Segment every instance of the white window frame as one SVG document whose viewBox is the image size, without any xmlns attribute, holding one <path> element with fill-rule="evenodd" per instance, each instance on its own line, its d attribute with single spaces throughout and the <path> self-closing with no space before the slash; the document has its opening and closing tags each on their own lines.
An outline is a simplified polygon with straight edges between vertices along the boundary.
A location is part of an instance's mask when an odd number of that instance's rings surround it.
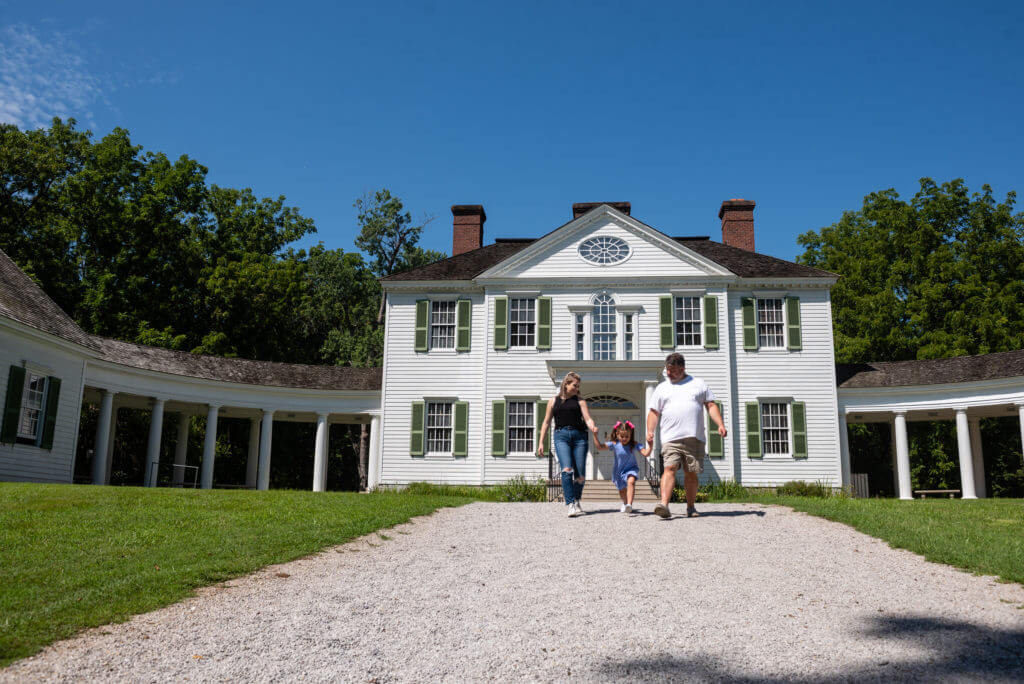
<svg viewBox="0 0 1024 684">
<path fill-rule="evenodd" d="M 572 318 L 573 324 L 573 342 L 572 355 L 575 360 L 591 360 L 591 319 L 592 305 L 580 305 L 569 305 L 567 308 Z M 583 322 L 583 351 L 582 358 L 576 358 L 576 319 L 582 314 Z"/>
<path fill-rule="evenodd" d="M 444 353 L 449 352 L 454 352 L 456 347 L 458 331 L 458 307 L 456 298 L 435 298 L 430 300 L 428 315 L 428 350 Z M 452 334 L 450 347 L 434 346 L 434 308 L 435 304 L 450 304 L 452 308 Z"/>
<path fill-rule="evenodd" d="M 758 398 L 758 406 L 760 429 L 761 453 L 763 459 L 774 460 L 792 460 L 793 446 L 792 398 L 770 397 Z M 766 449 L 767 442 L 765 435 L 766 425 L 764 408 L 766 404 L 775 404 L 783 406 L 785 412 L 787 449 L 785 453 L 774 452 L 770 453 Z"/>
<path fill-rule="evenodd" d="M 424 415 L 423 439 L 424 457 L 429 458 L 440 458 L 449 459 L 454 457 L 454 405 L 456 400 L 449 398 L 425 398 Z M 448 434 L 448 451 L 431 451 L 430 429 L 439 429 L 438 427 L 430 428 L 431 406 L 447 406 L 447 416 L 449 420 L 447 428 Z"/>
<path fill-rule="evenodd" d="M 539 426 L 535 425 L 536 421 L 536 406 L 539 399 L 535 397 L 505 397 L 505 428 L 506 456 L 511 457 L 534 457 L 536 453 L 536 440 Z M 525 451 L 512 449 L 512 404 L 529 404 L 529 409 L 526 415 L 530 422 L 530 440 L 529 449 Z"/>
<path fill-rule="evenodd" d="M 617 309 L 616 298 L 614 294 L 607 291 L 602 291 L 595 294 L 590 298 L 591 312 L 590 327 L 591 347 L 590 351 L 592 360 L 620 360 L 622 352 L 621 337 L 621 327 L 620 315 Z M 611 321 L 615 328 L 611 335 L 611 342 L 614 346 L 613 353 L 611 358 L 598 359 L 594 347 L 597 333 L 594 330 L 595 325 L 594 308 L 598 306 L 597 300 L 602 297 L 606 297 L 610 299 Z M 600 333 L 605 337 L 610 333 Z"/>
<path fill-rule="evenodd" d="M 507 333 L 509 350 L 535 350 L 537 341 L 538 330 L 537 315 L 538 313 L 537 296 L 533 295 L 527 296 L 510 294 L 508 297 L 508 324 Z M 513 302 L 527 301 L 532 302 L 532 321 L 512 323 Z M 513 325 L 521 324 L 532 325 L 532 343 L 521 345 L 513 344 Z"/>
<path fill-rule="evenodd" d="M 19 413 L 17 433 L 17 439 L 28 441 L 38 446 L 41 441 L 46 412 L 47 397 L 49 389 L 49 381 L 46 373 L 26 367 L 26 371 L 21 400 L 21 407 Z M 22 431 L 27 419 L 31 420 L 28 416 L 29 411 L 35 411 L 35 433 L 29 433 Z M 30 406 L 29 399 L 37 391 L 39 395 L 39 407 Z M 38 379 L 41 383 L 41 390 L 32 390 L 32 379 Z"/>
<path fill-rule="evenodd" d="M 704 316 L 703 295 L 694 293 L 672 293 L 673 319 L 673 340 L 675 344 L 675 348 L 688 349 L 703 349 L 704 339 Z M 679 327 L 681 323 L 678 316 L 678 304 L 677 300 L 681 298 L 696 300 L 696 305 L 697 317 L 696 321 L 685 321 L 691 323 L 695 322 L 697 326 L 697 342 L 690 344 L 679 344 Z"/>
<path fill-rule="evenodd" d="M 787 348 L 786 337 L 788 322 L 786 312 L 785 297 L 782 295 L 776 295 L 760 294 L 755 297 L 755 333 L 757 337 L 757 347 L 758 351 L 785 351 Z M 764 325 L 781 325 L 781 331 L 780 344 L 770 346 L 762 344 L 761 327 L 762 323 L 761 319 L 762 303 L 769 300 L 776 301 L 780 303 L 781 322 L 764 323 Z"/>
</svg>

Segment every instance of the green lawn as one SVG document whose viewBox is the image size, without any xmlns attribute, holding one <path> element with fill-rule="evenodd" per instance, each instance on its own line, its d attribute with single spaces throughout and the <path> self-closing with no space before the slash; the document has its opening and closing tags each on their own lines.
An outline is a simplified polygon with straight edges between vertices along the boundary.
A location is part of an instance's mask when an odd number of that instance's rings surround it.
<svg viewBox="0 0 1024 684">
<path fill-rule="evenodd" d="M 932 561 L 947 564 L 980 574 L 1000 576 L 1003 580 L 1024 584 L 1024 499 L 1001 499 L 961 500 L 939 499 L 918 500 L 827 498 L 760 496 L 753 499 L 761 503 L 780 504 L 811 514 L 847 524 L 864 533 L 888 542 L 891 546 L 910 550 Z"/>
<path fill-rule="evenodd" d="M 433 511 L 440 507 L 466 504 L 470 498 L 441 495 L 326 493 L 294 491 L 210 491 L 0 483 L 0 667 L 34 653 L 49 643 L 67 637 L 87 627 L 110 623 L 178 601 L 196 588 L 237 576 L 270 564 L 291 560 Z"/>
</svg>

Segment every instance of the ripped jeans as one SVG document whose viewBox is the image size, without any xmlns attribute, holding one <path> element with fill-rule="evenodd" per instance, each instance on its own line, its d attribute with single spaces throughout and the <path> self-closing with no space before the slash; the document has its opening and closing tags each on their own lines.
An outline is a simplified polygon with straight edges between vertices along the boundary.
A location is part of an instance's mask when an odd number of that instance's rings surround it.
<svg viewBox="0 0 1024 684">
<path fill-rule="evenodd" d="M 588 434 L 574 427 L 567 426 L 556 428 L 553 435 L 554 448 L 556 453 L 561 471 L 561 478 L 564 500 L 567 505 L 575 502 L 580 499 L 583 490 L 586 468 L 586 462 L 588 451 Z"/>
</svg>

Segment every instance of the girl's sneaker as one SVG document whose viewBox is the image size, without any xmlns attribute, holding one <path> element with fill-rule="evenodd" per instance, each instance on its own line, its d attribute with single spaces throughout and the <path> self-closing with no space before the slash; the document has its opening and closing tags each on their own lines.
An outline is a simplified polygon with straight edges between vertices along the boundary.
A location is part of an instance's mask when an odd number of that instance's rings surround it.
<svg viewBox="0 0 1024 684">
<path fill-rule="evenodd" d="M 620 505 L 620 513 L 628 513 L 629 511 L 628 506 L 624 503 Z"/>
<path fill-rule="evenodd" d="M 627 514 L 632 514 L 634 510 L 631 504 L 624 504 L 623 507 L 623 511 Z"/>
</svg>

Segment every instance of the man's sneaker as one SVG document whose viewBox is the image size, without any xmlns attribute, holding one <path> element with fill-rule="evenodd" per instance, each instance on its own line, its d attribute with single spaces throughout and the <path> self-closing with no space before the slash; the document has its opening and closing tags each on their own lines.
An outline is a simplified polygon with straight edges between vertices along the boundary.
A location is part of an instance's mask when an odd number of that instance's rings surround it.
<svg viewBox="0 0 1024 684">
<path fill-rule="evenodd" d="M 668 506 L 664 504 L 659 502 L 653 509 L 653 513 L 664 519 L 670 518 L 671 514 Z"/>
<path fill-rule="evenodd" d="M 700 515 L 696 510 L 695 506 L 688 506 L 687 511 L 687 517 L 700 517 Z"/>
</svg>

